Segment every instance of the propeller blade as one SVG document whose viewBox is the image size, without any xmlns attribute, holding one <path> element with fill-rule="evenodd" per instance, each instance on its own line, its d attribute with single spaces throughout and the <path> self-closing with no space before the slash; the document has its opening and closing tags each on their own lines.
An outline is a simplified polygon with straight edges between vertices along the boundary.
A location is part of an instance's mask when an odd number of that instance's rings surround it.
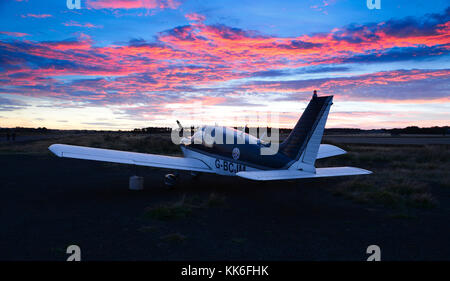
<svg viewBox="0 0 450 281">
<path fill-rule="evenodd" d="M 180 129 L 183 129 L 183 127 L 179 121 L 177 119 L 176 121 Z"/>
</svg>

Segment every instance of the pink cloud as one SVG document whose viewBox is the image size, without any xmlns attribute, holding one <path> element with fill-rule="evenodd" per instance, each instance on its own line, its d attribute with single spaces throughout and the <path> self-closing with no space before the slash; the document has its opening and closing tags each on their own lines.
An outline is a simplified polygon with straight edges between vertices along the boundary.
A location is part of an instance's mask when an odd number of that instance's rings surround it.
<svg viewBox="0 0 450 281">
<path fill-rule="evenodd" d="M 450 69 L 436 70 L 416 70 L 408 70 L 386 71 L 341 78 L 336 78 L 284 81 L 263 81 L 251 82 L 241 85 L 242 88 L 255 93 L 278 93 L 282 94 L 303 93 L 309 93 L 314 90 L 318 90 L 322 93 L 327 94 L 332 94 L 338 97 L 342 100 L 388 102 L 391 103 L 413 103 L 418 104 L 442 102 L 450 102 L 450 96 L 445 93 L 445 86 L 450 76 Z M 424 81 L 429 83 L 429 89 L 422 89 L 413 86 Z M 437 85 L 437 88 L 444 87 L 440 92 L 434 92 L 430 90 L 432 85 Z M 395 92 L 400 87 L 404 91 Z M 292 99 L 300 99 L 296 94 Z M 405 91 L 407 85 L 411 85 L 410 88 Z"/>
<path fill-rule="evenodd" d="M 328 15 L 328 13 L 326 9 L 328 7 L 332 4 L 334 4 L 335 0 L 323 0 L 321 4 L 316 4 L 309 7 L 312 9 L 321 12 L 326 15 Z"/>
<path fill-rule="evenodd" d="M 153 9 L 176 9 L 181 3 L 175 0 L 88 0 L 88 6 L 95 9 L 134 9 L 138 8 Z"/>
<path fill-rule="evenodd" d="M 27 14 L 25 15 L 21 15 L 22 18 L 32 17 L 33 18 L 48 18 L 53 16 L 50 14 Z"/>
<path fill-rule="evenodd" d="M 103 28 L 103 26 L 101 25 L 96 25 L 89 23 L 80 23 L 72 20 L 67 22 L 61 23 L 65 26 L 83 27 L 90 28 Z"/>
<path fill-rule="evenodd" d="M 25 33 L 18 32 L 14 32 L 0 31 L 0 34 L 16 37 L 19 37 L 30 36 L 29 34 Z"/>
<path fill-rule="evenodd" d="M 185 16 L 188 20 L 193 21 L 197 21 L 201 22 L 205 20 L 207 18 L 203 15 L 202 15 L 195 13 L 188 13 L 190 14 L 186 14 Z"/>
</svg>

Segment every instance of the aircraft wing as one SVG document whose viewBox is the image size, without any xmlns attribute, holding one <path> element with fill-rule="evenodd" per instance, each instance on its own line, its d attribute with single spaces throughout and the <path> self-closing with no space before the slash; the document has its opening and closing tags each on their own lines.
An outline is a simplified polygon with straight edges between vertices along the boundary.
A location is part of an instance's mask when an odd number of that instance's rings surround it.
<svg viewBox="0 0 450 281">
<path fill-rule="evenodd" d="M 60 144 L 54 144 L 49 147 L 49 150 L 59 157 L 82 159 L 118 163 L 129 164 L 145 166 L 181 170 L 197 171 L 202 172 L 212 172 L 209 166 L 200 160 L 192 158 L 175 157 L 169 156 L 130 152 L 106 149 Z"/>
<path fill-rule="evenodd" d="M 329 168 L 317 168 L 315 173 L 306 172 L 297 170 L 274 170 L 252 171 L 245 171 L 239 172 L 235 175 L 248 179 L 260 181 L 278 180 L 297 179 L 310 178 L 329 177 L 342 176 L 359 175 L 370 174 L 373 172 L 366 170 L 362 169 L 353 167 L 331 167 Z"/>
<path fill-rule="evenodd" d="M 336 146 L 327 144 L 320 144 L 317 156 L 316 160 L 317 159 L 318 159 L 345 154 L 346 152 L 346 151 Z"/>
</svg>

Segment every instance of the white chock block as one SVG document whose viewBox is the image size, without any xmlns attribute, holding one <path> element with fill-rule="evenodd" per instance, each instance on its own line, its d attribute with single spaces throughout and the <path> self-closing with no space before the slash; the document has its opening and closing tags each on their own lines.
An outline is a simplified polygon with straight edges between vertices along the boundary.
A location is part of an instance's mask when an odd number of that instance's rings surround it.
<svg viewBox="0 0 450 281">
<path fill-rule="evenodd" d="M 129 180 L 129 189 L 132 190 L 143 190 L 144 186 L 143 184 L 144 182 L 144 178 L 139 176 L 131 176 Z"/>
</svg>

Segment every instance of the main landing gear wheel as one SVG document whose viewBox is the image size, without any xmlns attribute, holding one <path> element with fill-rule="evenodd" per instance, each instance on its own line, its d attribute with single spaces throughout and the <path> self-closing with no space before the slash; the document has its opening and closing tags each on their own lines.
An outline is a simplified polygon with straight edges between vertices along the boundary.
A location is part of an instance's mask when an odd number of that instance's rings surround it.
<svg viewBox="0 0 450 281">
<path fill-rule="evenodd" d="M 178 182 L 178 174 L 176 173 L 172 173 L 174 174 L 166 174 L 164 178 L 164 181 L 166 188 L 171 189 L 175 187 Z"/>
</svg>

